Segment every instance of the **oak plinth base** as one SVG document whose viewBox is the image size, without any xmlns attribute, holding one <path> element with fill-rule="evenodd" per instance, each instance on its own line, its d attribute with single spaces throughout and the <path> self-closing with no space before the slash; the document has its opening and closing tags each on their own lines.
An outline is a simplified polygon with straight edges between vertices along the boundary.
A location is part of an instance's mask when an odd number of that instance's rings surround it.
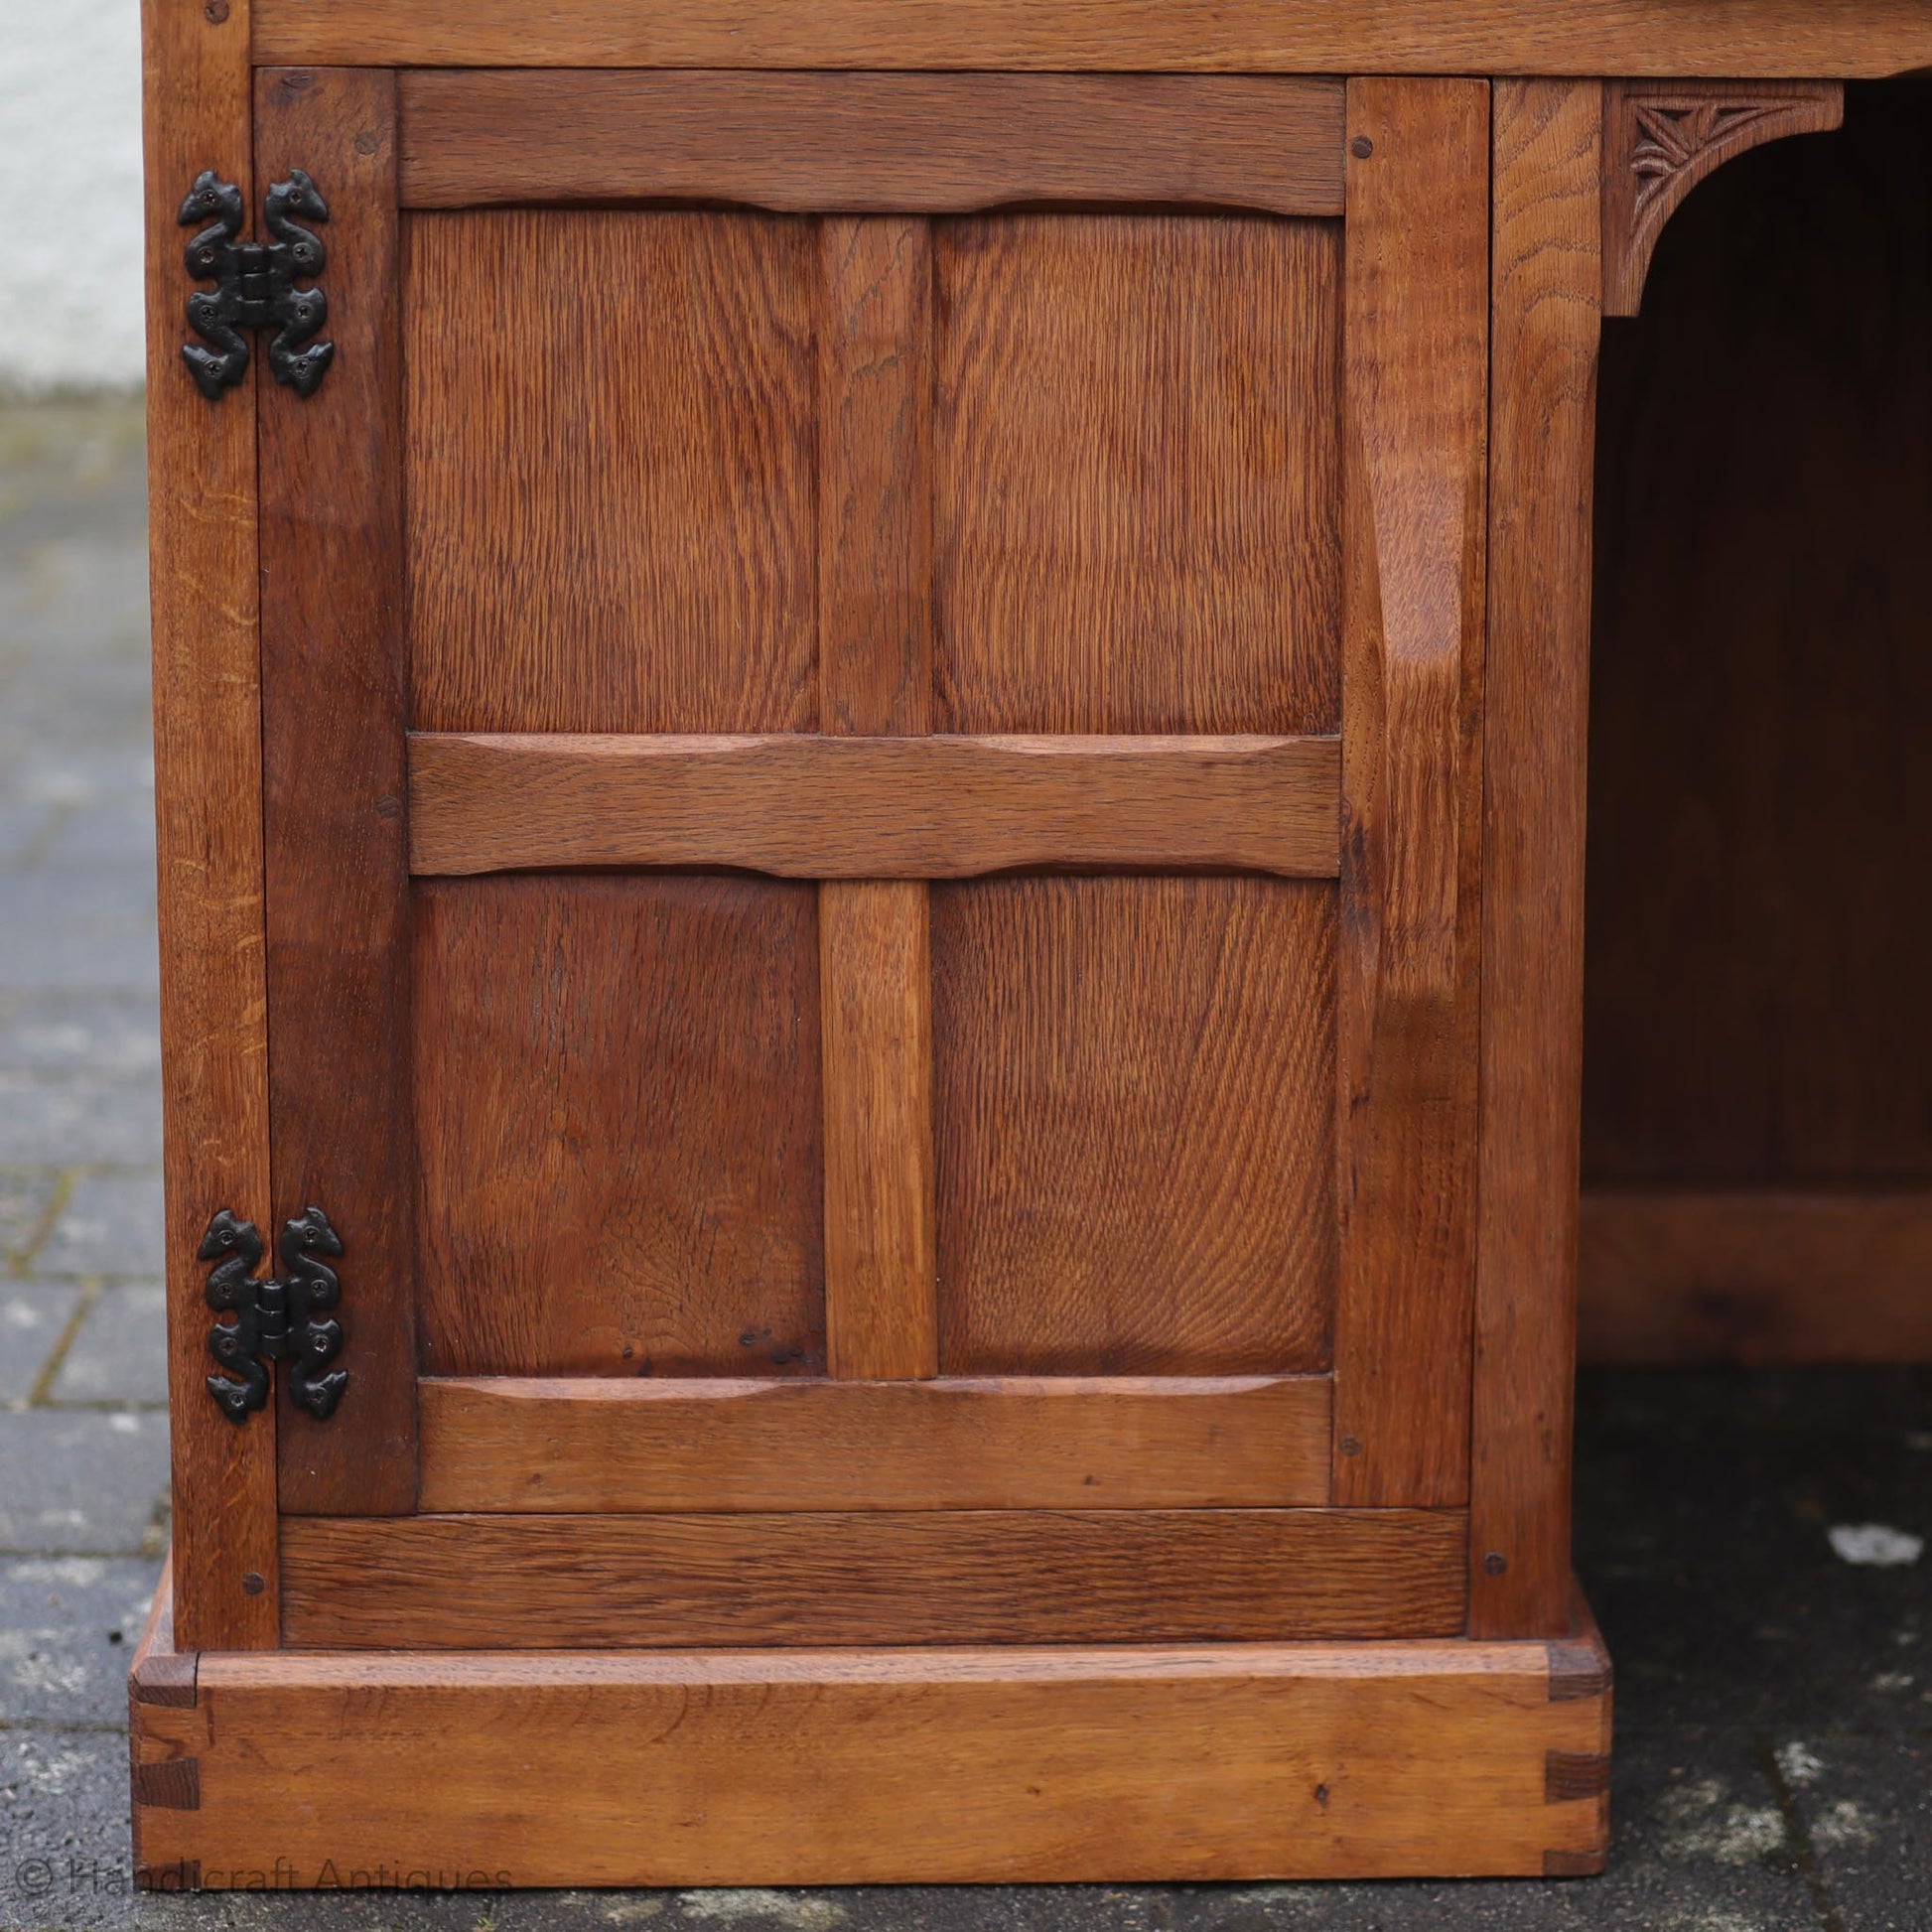
<svg viewBox="0 0 1932 1932">
<path fill-rule="evenodd" d="M 1024 1649 L 525 1653 L 176 1653 L 166 1578 L 130 1681 L 136 1865 L 148 1888 L 676 1885 L 1585 1874 L 1601 1868 L 1606 1844 L 1609 1660 L 1585 1612 L 1571 1639 Z"/>
</svg>

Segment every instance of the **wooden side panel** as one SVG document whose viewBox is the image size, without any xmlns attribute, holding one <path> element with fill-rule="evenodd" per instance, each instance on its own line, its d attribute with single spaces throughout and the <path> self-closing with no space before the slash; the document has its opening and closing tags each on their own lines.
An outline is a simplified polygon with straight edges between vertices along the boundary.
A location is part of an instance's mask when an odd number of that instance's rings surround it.
<svg viewBox="0 0 1932 1932">
<path fill-rule="evenodd" d="M 421 887 L 416 907 L 416 1061 L 421 1174 L 419 1250 L 422 1368 L 432 1374 L 813 1374 L 823 1368 L 819 1037 L 815 898 L 809 887 L 710 878 L 532 878 Z"/>
<path fill-rule="evenodd" d="M 282 1535 L 284 1641 L 293 1648 L 513 1649 L 1015 1642 L 1090 1642 L 1449 1635 L 1463 1627 L 1466 1519 L 1457 1511 L 1191 1510 L 1167 1511 L 977 1511 L 668 1515 L 498 1515 L 378 1519 L 288 1519 Z"/>
<path fill-rule="evenodd" d="M 1021 868 L 1270 871 L 1288 877 L 1334 878 L 1338 867 L 1339 742 L 1333 738 L 951 737 L 848 738 L 781 734 L 728 737 L 416 734 L 410 748 L 411 869 L 430 876 L 618 865 L 745 868 L 788 877 L 853 880 L 963 877 Z"/>
<path fill-rule="evenodd" d="M 1336 1315 L 1337 1500 L 1358 1506 L 1456 1503 L 1467 1491 L 1474 1209 L 1477 901 L 1487 349 L 1489 89 L 1482 81 L 1365 80 L 1350 82 L 1345 368 L 1347 599 L 1343 683 L 1343 821 L 1339 973 L 1340 1285 Z"/>
<path fill-rule="evenodd" d="M 1532 1636 L 1564 1630 L 1571 1615 L 1570 1491 L 1576 1321 L 1578 1147 L 1582 1098 L 1583 905 L 1588 683 L 1591 480 L 1597 340 L 1600 90 L 1589 84 L 1562 82 L 1498 83 L 1494 106 L 1493 375 L 1484 824 L 1481 1158 L 1471 1485 L 1471 1634 Z"/>
<path fill-rule="evenodd" d="M 1338 82 L 1280 76 L 1193 79 L 1165 75 L 872 74 L 548 71 L 413 72 L 402 77 L 406 146 L 401 188 L 405 206 L 665 201 L 729 202 L 796 212 L 926 213 L 1034 204 L 1118 203 L 1258 208 L 1295 216 L 1341 212 L 1342 90 Z"/>
<path fill-rule="evenodd" d="M 409 1065 L 405 698 L 394 82 L 381 70 L 263 70 L 256 75 L 256 174 L 266 184 L 304 167 L 330 205 L 325 277 L 336 357 L 314 397 L 264 382 L 260 401 L 261 619 L 273 1227 L 318 1204 L 344 1242 L 343 1365 L 350 1377 L 338 1418 L 323 1424 L 296 1406 L 281 1375 L 279 1437 L 281 1508 L 335 1514 L 406 1512 L 415 1506 L 414 1157 Z"/>
<path fill-rule="evenodd" d="M 1326 1366 L 1333 1291 L 1333 897 L 1331 888 L 1260 880 L 1165 879 L 1010 880 L 934 890 L 934 930 L 941 1360 L 946 1373 L 1202 1374 L 1283 1371 Z"/>
<path fill-rule="evenodd" d="M 921 219 L 826 219 L 821 228 L 824 309 L 821 334 L 819 536 L 820 729 L 831 736 L 920 734 L 930 728 L 931 228 Z M 828 1373 L 841 1378 L 924 1377 L 936 1373 L 931 1004 L 927 887 L 916 879 L 827 879 L 819 894 L 825 1108 L 825 1330 Z M 860 870 L 874 871 L 878 857 L 855 854 Z"/>
<path fill-rule="evenodd" d="M 423 1505 L 427 1511 L 559 1512 L 1286 1507 L 1327 1500 L 1331 1397 L 1323 1377 L 1281 1378 L 826 1382 L 428 1380 L 424 1384 Z"/>
<path fill-rule="evenodd" d="M 885 15 L 869 0 L 830 0 L 805 8 L 790 0 L 666 0 L 642 10 L 631 0 L 565 0 L 533 18 L 526 0 L 256 0 L 257 59 L 431 66 L 544 66 L 1182 70 L 1260 70 L 1293 73 L 1721 74 L 1874 77 L 1932 68 L 1932 27 L 1921 0 L 1862 0 L 1859 6 L 1820 6 L 1817 0 L 1467 0 L 1395 8 L 1383 0 L 1337 0 L 1318 8 L 1283 8 L 1277 0 L 1226 0 L 1211 7 L 1164 0 L 1123 0 L 1099 10 L 1078 0 L 972 0 Z"/>
<path fill-rule="evenodd" d="M 939 223 L 935 538 L 937 726 L 952 732 L 1206 733 L 1333 731 L 1338 716 L 1337 345 L 1340 231 L 1330 223 L 1163 215 L 1032 215 Z"/>
<path fill-rule="evenodd" d="M 148 442 L 163 1071 L 170 1396 L 179 1621 L 186 1647 L 268 1648 L 278 1641 L 275 1419 L 270 1413 L 237 1430 L 207 1397 L 206 1268 L 195 1256 L 210 1216 L 223 1206 L 260 1223 L 270 1212 L 256 528 L 256 369 L 215 405 L 201 396 L 181 358 L 188 292 L 180 204 L 201 170 L 214 168 L 255 207 L 249 63 L 250 0 L 232 0 L 217 22 L 195 0 L 144 0 L 144 126 L 147 178 Z"/>
<path fill-rule="evenodd" d="M 189 1707 L 135 1706 L 135 1767 L 197 1782 L 198 1808 L 135 1805 L 138 1881 L 151 1889 L 239 1888 L 273 1864 L 283 1886 L 396 1883 L 412 1870 L 462 1885 L 780 1884 L 903 1881 L 1185 1880 L 1575 1872 L 1600 1869 L 1607 1839 L 1601 1779 L 1611 1705 L 1601 1641 L 1588 1628 L 1565 1643 L 1401 1643 L 561 1655 L 337 1653 L 206 1658 Z M 1552 1756 L 1565 1763 L 1578 1798 L 1552 1788 Z"/>
<path fill-rule="evenodd" d="M 813 471 L 817 239 L 812 223 L 776 217 L 670 212 L 509 211 L 416 215 L 407 222 L 408 502 L 415 723 L 425 729 L 684 732 L 810 730 L 816 722 Z"/>
<path fill-rule="evenodd" d="M 1932 1193 L 1860 1190 L 1809 1192 L 1752 1188 L 1731 1190 L 1593 1190 L 1584 1195 L 1581 1248 L 1581 1353 L 1587 1362 L 1625 1366 L 1932 1363 Z"/>
</svg>

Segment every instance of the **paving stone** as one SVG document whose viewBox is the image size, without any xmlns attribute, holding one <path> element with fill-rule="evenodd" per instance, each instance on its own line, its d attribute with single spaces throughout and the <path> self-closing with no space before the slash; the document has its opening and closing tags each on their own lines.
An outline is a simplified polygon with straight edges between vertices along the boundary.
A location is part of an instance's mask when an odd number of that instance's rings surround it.
<svg viewBox="0 0 1932 1932">
<path fill-rule="evenodd" d="M 0 1270 L 23 1265 L 28 1251 L 41 1232 L 46 1215 L 58 1189 L 59 1177 L 55 1172 L 25 1167 L 0 1170 Z"/>
<path fill-rule="evenodd" d="M 158 1169 L 133 1173 L 85 1174 L 76 1181 L 67 1203 L 35 1257 L 36 1273 L 49 1276 L 159 1276 L 165 1259 L 162 1183 Z"/>
<path fill-rule="evenodd" d="M 0 1281 L 0 1402 L 23 1403 L 30 1395 L 57 1342 L 64 1335 L 79 1302 L 79 1291 L 74 1285 Z"/>
<path fill-rule="evenodd" d="M 127 1817 L 127 1746 L 125 1736 L 114 1731 L 44 1728 L 0 1729 L 0 1926 L 7 1932 L 66 1932 L 130 1924 L 139 1909 L 132 1891 Z"/>
<path fill-rule="evenodd" d="M 88 1402 L 165 1405 L 168 1399 L 166 1345 L 166 1302 L 164 1286 L 158 1283 L 108 1286 L 99 1292 L 67 1353 L 47 1399 L 54 1403 Z"/>
<path fill-rule="evenodd" d="M 34 1410 L 0 1413 L 0 1554 L 146 1556 L 159 1503 L 165 1497 L 168 1479 L 168 1421 L 163 1413 Z"/>
<path fill-rule="evenodd" d="M 1920 1704 L 1921 1727 L 1917 1735 L 1878 1739 L 1856 1737 L 1819 1739 L 1794 1784 L 1794 1799 L 1822 1884 L 1837 1908 L 1846 1932 L 1923 1932 L 1932 1921 L 1932 1708 Z"/>
<path fill-rule="evenodd" d="M 158 1078 L 106 1079 L 72 1075 L 0 1070 L 0 1164 L 41 1164 L 64 1167 L 94 1163 L 136 1166 L 159 1162 L 161 1143 L 161 1098 Z"/>
<path fill-rule="evenodd" d="M 126 1717 L 126 1670 L 159 1579 L 159 1561 L 68 1557 L 0 1560 L 0 1721 L 8 1725 L 124 1726 Z"/>
<path fill-rule="evenodd" d="M 121 1077 L 147 1076 L 157 1090 L 160 1060 L 158 1000 L 152 992 L 108 992 L 85 994 L 45 993 L 13 997 L 0 1008 L 0 1068 Z"/>
<path fill-rule="evenodd" d="M 4 876 L 0 890 L 0 985 L 57 990 L 150 987 L 158 978 L 154 917 L 154 882 L 151 867 L 132 865 Z"/>
</svg>

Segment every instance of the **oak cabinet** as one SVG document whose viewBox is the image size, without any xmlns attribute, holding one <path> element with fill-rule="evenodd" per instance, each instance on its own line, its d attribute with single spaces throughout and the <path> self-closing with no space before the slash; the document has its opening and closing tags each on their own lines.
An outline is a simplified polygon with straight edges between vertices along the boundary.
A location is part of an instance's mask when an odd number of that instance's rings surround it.
<svg viewBox="0 0 1932 1932">
<path fill-rule="evenodd" d="M 298 1874 L 424 1865 L 527 1884 L 1588 1870 L 1603 1855 L 1608 1669 L 1568 1573 L 1590 387 L 1601 300 L 1631 295 L 1669 202 L 1731 148 L 1833 119 L 1836 91 L 1467 78 L 1444 52 L 1192 60 L 1163 49 L 948 54 L 916 11 L 827 52 L 788 54 L 786 15 L 757 61 L 679 11 L 584 0 L 525 27 L 521 10 L 156 3 L 149 8 L 155 572 L 176 1502 L 172 1587 L 133 1671 L 136 1824 L 148 1882 L 224 1884 L 276 1856 Z"/>
</svg>

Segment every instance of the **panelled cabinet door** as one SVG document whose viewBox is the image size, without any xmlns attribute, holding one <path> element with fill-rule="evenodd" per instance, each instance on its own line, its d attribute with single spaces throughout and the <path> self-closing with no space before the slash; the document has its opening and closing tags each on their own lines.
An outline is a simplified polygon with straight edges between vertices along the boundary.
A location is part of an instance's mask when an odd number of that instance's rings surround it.
<svg viewBox="0 0 1932 1932">
<path fill-rule="evenodd" d="M 521 1646 L 1106 1641 L 1452 1633 L 1464 1623 L 1489 95 L 1467 81 L 304 70 L 259 78 L 257 176 L 306 169 L 327 199 L 332 368 L 313 397 L 262 385 L 262 539 L 272 1129 L 277 1217 L 321 1205 L 339 1234 L 347 1392 L 328 1422 L 282 1404 L 283 1633 L 293 1645 Z"/>
</svg>

